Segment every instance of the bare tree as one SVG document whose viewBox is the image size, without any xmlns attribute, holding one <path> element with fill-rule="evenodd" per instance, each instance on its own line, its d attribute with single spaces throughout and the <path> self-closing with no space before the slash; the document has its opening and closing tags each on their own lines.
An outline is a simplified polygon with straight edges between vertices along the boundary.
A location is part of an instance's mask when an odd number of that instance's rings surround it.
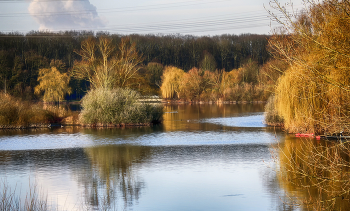
<svg viewBox="0 0 350 211">
<path fill-rule="evenodd" d="M 126 87 L 130 85 L 131 79 L 135 77 L 143 60 L 142 56 L 137 52 L 135 43 L 130 44 L 130 38 L 123 38 L 117 48 L 112 44 L 112 39 L 105 37 L 100 37 L 97 42 L 96 38 L 91 37 L 81 43 L 81 51 L 74 51 L 82 57 L 82 60 L 75 63 L 73 70 L 73 76 L 79 79 L 85 79 L 89 81 L 93 89 L 98 88 L 105 88 L 110 89 L 116 87 Z"/>
</svg>

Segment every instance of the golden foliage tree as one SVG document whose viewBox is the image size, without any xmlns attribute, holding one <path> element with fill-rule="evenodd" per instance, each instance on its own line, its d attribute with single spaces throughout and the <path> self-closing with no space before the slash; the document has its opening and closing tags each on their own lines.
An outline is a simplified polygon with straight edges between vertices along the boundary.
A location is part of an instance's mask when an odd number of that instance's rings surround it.
<svg viewBox="0 0 350 211">
<path fill-rule="evenodd" d="M 211 99 L 210 95 L 213 94 L 214 90 L 219 92 L 221 82 L 221 78 L 222 72 L 217 71 L 215 72 L 211 72 L 208 70 L 205 71 L 201 69 L 195 68 L 193 68 L 190 70 L 184 75 L 182 83 L 182 89 L 181 87 L 182 92 L 181 96 L 186 99 L 189 100 L 196 100 Z"/>
<path fill-rule="evenodd" d="M 349 20 L 350 16 L 350 6 L 349 1 L 326 0 L 321 2 L 315 1 L 309 1 L 305 9 L 302 13 L 292 14 L 288 13 L 286 7 L 281 6 L 276 0 L 271 4 L 272 8 L 283 14 L 283 19 L 269 11 L 273 18 L 282 24 L 282 29 L 272 37 L 269 42 L 272 54 L 278 59 L 282 59 L 291 66 L 279 80 L 276 90 L 276 107 L 279 114 L 285 119 L 285 126 L 289 131 L 312 132 L 321 133 L 325 132 L 330 133 L 338 133 L 341 131 L 350 132 L 349 123 L 349 107 L 350 75 L 348 74 L 350 69 L 350 24 Z"/>
<path fill-rule="evenodd" d="M 55 102 L 59 102 L 59 101 L 64 99 L 64 95 L 66 94 L 70 94 L 71 93 L 71 89 L 69 86 L 69 82 L 70 78 L 67 73 L 60 73 L 55 66 L 50 68 L 43 68 L 39 70 L 39 75 L 38 80 L 40 83 L 35 88 L 35 93 L 37 94 L 41 94 L 39 93 L 44 92 L 43 100 L 46 102 L 54 101 Z"/>
<path fill-rule="evenodd" d="M 181 84 L 183 79 L 184 71 L 178 68 L 171 66 L 169 66 L 165 68 L 164 71 L 162 78 L 162 83 L 161 88 L 162 96 L 165 98 L 170 98 L 181 97 L 179 96 L 181 89 Z"/>
</svg>

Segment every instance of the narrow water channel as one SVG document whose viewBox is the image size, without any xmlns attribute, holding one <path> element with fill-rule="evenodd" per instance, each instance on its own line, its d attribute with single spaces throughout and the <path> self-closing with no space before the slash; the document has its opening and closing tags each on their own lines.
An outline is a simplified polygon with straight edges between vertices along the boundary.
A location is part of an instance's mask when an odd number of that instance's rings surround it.
<svg viewBox="0 0 350 211">
<path fill-rule="evenodd" d="M 25 197 L 26 192 L 34 186 L 48 197 L 49 204 L 61 210 L 100 210 L 106 208 L 113 210 L 217 210 L 294 210 L 284 204 L 284 192 L 279 185 L 271 158 L 271 151 L 276 144 L 285 140 L 284 133 L 265 126 L 263 122 L 263 105 L 254 104 L 244 105 L 170 105 L 165 107 L 164 124 L 150 127 L 115 129 L 88 129 L 67 127 L 63 128 L 17 131 L 12 130 L 0 131 L 0 180 Z"/>
</svg>

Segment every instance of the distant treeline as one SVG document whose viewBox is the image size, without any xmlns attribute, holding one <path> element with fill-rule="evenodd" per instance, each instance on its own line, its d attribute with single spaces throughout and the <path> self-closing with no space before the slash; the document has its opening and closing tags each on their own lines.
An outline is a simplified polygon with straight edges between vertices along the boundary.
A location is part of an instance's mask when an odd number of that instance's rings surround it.
<svg viewBox="0 0 350 211">
<path fill-rule="evenodd" d="M 70 72 L 74 66 L 74 61 L 80 61 L 81 57 L 74 52 L 81 49 L 81 42 L 91 36 L 98 37 L 104 36 L 110 38 L 115 45 L 119 44 L 124 35 L 110 34 L 102 32 L 96 33 L 85 31 L 69 31 L 57 33 L 39 32 L 34 31 L 26 34 L 14 33 L 0 33 L 0 90 L 25 99 L 39 99 L 34 94 L 34 88 L 39 84 L 38 80 L 39 70 L 43 68 L 56 67 L 61 73 Z M 143 64 L 145 68 L 140 74 L 147 74 L 147 65 L 150 63 L 159 63 L 165 66 L 174 66 L 182 69 L 186 72 L 194 67 L 207 69 L 231 71 L 233 69 L 238 69 L 248 62 L 253 62 L 259 65 L 263 65 L 270 58 L 266 48 L 269 36 L 265 35 L 243 34 L 241 35 L 225 35 L 209 37 L 205 36 L 199 37 L 187 35 L 129 35 L 131 42 L 136 43 L 137 50 L 144 58 Z M 89 82 L 78 80 L 74 78 L 69 83 L 73 93 L 67 99 L 80 99 L 85 93 L 89 86 Z M 147 76 L 149 82 L 148 87 L 153 87 L 153 90 L 159 89 L 159 75 L 155 76 L 151 74 Z M 141 90 L 143 85 L 137 86 Z M 202 62 L 207 60 L 208 58 L 209 62 Z M 200 65 L 208 65 L 203 67 Z"/>
</svg>

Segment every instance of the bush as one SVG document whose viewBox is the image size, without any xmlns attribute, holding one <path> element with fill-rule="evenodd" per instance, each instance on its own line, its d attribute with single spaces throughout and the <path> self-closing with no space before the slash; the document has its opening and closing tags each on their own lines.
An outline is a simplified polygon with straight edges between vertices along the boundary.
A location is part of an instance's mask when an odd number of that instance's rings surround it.
<svg viewBox="0 0 350 211">
<path fill-rule="evenodd" d="M 2 99 L 0 102 L 0 125 L 28 126 L 31 124 L 44 123 L 50 123 L 53 118 L 54 120 L 53 114 L 50 112 L 45 110 L 38 105 L 28 102 L 17 99 L 7 94 L 0 94 L 0 98 Z"/>
<path fill-rule="evenodd" d="M 119 88 L 115 89 L 109 89 L 100 88 L 93 90 L 89 91 L 86 95 L 82 100 L 82 111 L 80 115 L 80 121 L 85 124 L 95 124 L 99 123 L 103 124 L 138 123 L 152 123 L 159 122 L 161 119 L 163 111 L 163 107 L 162 106 L 143 103 L 139 102 L 138 100 L 140 96 L 139 93 L 130 89 L 123 89 Z"/>
</svg>

